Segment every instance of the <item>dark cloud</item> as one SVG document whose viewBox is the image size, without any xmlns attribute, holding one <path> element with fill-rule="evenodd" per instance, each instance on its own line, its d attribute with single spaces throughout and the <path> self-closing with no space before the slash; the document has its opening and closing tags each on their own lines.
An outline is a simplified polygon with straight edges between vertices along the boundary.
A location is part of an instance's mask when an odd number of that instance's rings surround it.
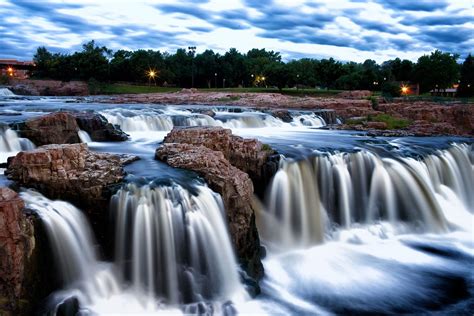
<svg viewBox="0 0 474 316">
<path fill-rule="evenodd" d="M 444 0 L 416 0 L 412 1 L 408 0 L 375 0 L 380 4 L 385 7 L 393 10 L 416 11 L 425 11 L 430 12 L 445 9 L 449 5 L 448 1 Z"/>
<path fill-rule="evenodd" d="M 213 31 L 213 28 L 207 27 L 189 27 L 188 29 L 192 31 L 198 32 L 202 32 L 207 33 Z"/>
<path fill-rule="evenodd" d="M 167 32 L 160 30 L 161 25 L 157 23 L 153 25 L 137 25 L 125 23 L 104 25 L 80 15 L 78 11 L 86 6 L 50 0 L 7 0 L 6 5 L 0 5 L 0 16 L 5 17 L 17 17 L 19 20 L 6 18 L 0 19 L 0 56 L 6 56 L 31 58 L 37 47 L 46 43 L 35 42 L 33 34 L 40 36 L 50 43 L 58 43 L 58 39 L 70 36 L 78 37 L 84 42 L 90 40 L 91 32 L 98 32 L 111 37 L 100 44 L 116 48 L 174 48 L 194 45 L 202 47 L 207 44 L 197 42 L 193 36 L 211 32 L 219 28 L 223 28 L 236 31 L 247 29 L 254 29 L 257 36 L 248 40 L 258 42 L 259 38 L 268 38 L 283 42 L 326 45 L 336 47 L 344 47 L 373 52 L 375 57 L 388 49 L 392 49 L 402 52 L 426 52 L 435 49 L 463 53 L 472 51 L 472 14 L 466 9 L 453 9 L 447 0 L 345 0 L 354 5 L 339 9 L 328 9 L 328 2 L 308 0 L 305 5 L 291 8 L 273 1 L 249 0 L 236 0 L 245 6 L 239 9 L 222 10 L 207 9 L 202 5 L 209 3 L 209 0 L 185 0 L 173 3 L 152 5 L 157 16 L 161 14 L 172 15 L 179 29 L 183 27 L 182 20 L 194 22 L 182 32 Z M 362 12 L 366 9 L 361 3 L 378 3 L 377 9 L 382 10 L 392 18 L 383 20 L 371 15 L 369 20 Z M 27 21 L 36 18 L 44 19 L 60 29 L 48 30 Z M 339 17 L 346 18 L 361 27 L 353 30 L 348 30 Z M 311 13 L 301 10 L 304 6 L 321 10 Z M 80 44 L 67 50 L 80 49 Z M 287 56 L 297 56 L 297 54 L 288 52 Z M 60 52 L 66 50 L 52 47 Z M 250 14 L 257 10 L 258 15 Z M 215 50 L 219 47 L 208 47 Z"/>
<path fill-rule="evenodd" d="M 411 17 L 404 17 L 401 22 L 405 25 L 418 26 L 438 26 L 442 25 L 449 26 L 467 24 L 465 23 L 473 22 L 473 16 L 461 15 L 457 16 L 452 14 L 445 14 L 443 15 L 436 15 L 423 17 L 419 18 Z"/>
<path fill-rule="evenodd" d="M 161 12 L 170 14 L 177 13 L 178 13 L 204 20 L 208 20 L 212 19 L 212 15 L 206 10 L 202 9 L 195 5 L 181 5 L 167 4 L 163 4 L 161 5 L 156 5 L 155 7 L 161 11 Z"/>
</svg>

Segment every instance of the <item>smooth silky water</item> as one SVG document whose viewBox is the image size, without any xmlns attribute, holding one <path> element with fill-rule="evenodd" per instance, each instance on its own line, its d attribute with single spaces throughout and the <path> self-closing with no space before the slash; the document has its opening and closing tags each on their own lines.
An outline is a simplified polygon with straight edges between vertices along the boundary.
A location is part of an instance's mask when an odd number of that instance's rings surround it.
<svg viewBox="0 0 474 316">
<path fill-rule="evenodd" d="M 193 112 L 194 106 L 118 105 L 89 103 L 87 99 L 71 101 L 65 98 L 19 98 L 11 95 L 3 97 L 0 122 L 9 123 L 59 110 L 95 110 L 132 136 L 129 141 L 119 143 L 93 142 L 83 130 L 78 135 L 92 150 L 137 155 L 142 159 L 126 167 L 128 183 L 112 197 L 109 211 L 114 232 L 114 258 L 105 263 L 86 217 L 69 203 L 48 200 L 32 190 L 21 193 L 29 207 L 38 213 L 46 228 L 64 288 L 53 295 L 53 301 L 62 302 L 68 297 L 79 298 L 83 314 L 175 314 L 188 313 L 298 315 L 371 314 L 395 314 L 469 315 L 474 309 L 474 243 L 473 239 L 474 183 L 473 139 L 454 137 L 409 137 L 399 138 L 369 137 L 361 133 L 324 130 L 325 121 L 310 112 L 292 112 L 293 122 L 286 123 L 266 113 L 232 107 L 214 107 L 215 117 Z M 154 152 L 166 134 L 175 126 L 207 126 L 224 126 L 242 137 L 255 137 L 277 149 L 282 155 L 281 165 L 258 209 L 257 222 L 262 242 L 268 251 L 264 261 L 265 275 L 261 282 L 262 293 L 253 299 L 246 293 L 227 230 L 221 199 L 192 172 L 172 168 L 154 159 Z M 23 144 L 14 131 L 5 126 L 1 132 L 0 150 L 5 157 L 34 146 Z"/>
</svg>

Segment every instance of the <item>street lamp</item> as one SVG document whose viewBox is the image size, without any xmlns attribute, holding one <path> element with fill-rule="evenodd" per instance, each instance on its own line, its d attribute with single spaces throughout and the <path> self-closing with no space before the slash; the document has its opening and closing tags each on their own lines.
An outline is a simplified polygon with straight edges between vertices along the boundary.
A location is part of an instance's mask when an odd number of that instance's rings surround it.
<svg viewBox="0 0 474 316">
<path fill-rule="evenodd" d="M 147 73 L 149 86 L 151 85 L 151 80 L 153 80 L 156 87 L 156 82 L 155 77 L 157 76 L 157 72 L 154 70 L 150 69 Z"/>
<path fill-rule="evenodd" d="M 298 73 L 297 75 L 297 79 L 296 86 L 297 90 L 299 90 L 299 79 L 300 75 Z"/>
<path fill-rule="evenodd" d="M 406 86 L 402 86 L 401 90 L 403 95 L 406 96 L 409 90 L 410 89 Z"/>
<path fill-rule="evenodd" d="M 214 74 L 215 78 L 215 87 L 217 90 L 217 75 L 219 74 L 216 73 Z"/>
<path fill-rule="evenodd" d="M 194 88 L 194 56 L 196 49 L 196 47 L 194 46 L 189 46 L 188 49 L 191 54 L 192 62 L 192 88 Z"/>
<path fill-rule="evenodd" d="M 225 83 L 226 79 L 224 77 L 223 82 L 223 88 L 225 88 Z"/>
</svg>

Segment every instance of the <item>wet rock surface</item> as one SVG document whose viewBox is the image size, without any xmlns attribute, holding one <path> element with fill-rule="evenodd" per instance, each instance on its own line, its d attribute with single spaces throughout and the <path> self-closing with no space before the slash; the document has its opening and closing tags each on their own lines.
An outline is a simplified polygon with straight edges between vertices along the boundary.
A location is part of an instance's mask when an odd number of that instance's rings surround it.
<svg viewBox="0 0 474 316">
<path fill-rule="evenodd" d="M 12 128 L 18 131 L 20 136 L 30 139 L 34 144 L 38 146 L 50 144 L 64 144 L 81 143 L 80 139 L 78 135 L 79 127 L 74 116 L 66 112 L 57 112 L 29 120 L 25 122 L 12 124 Z"/>
<path fill-rule="evenodd" d="M 222 152 L 224 156 L 232 165 L 245 172 L 249 175 L 253 182 L 256 194 L 262 195 L 267 185 L 271 178 L 276 172 L 278 168 L 279 157 L 275 151 L 268 146 L 255 139 L 245 139 L 241 137 L 233 135 L 231 130 L 220 127 L 182 127 L 174 128 L 164 139 L 163 143 L 180 143 L 204 146 L 212 150 Z"/>
<path fill-rule="evenodd" d="M 204 146 L 199 146 L 188 144 L 180 144 L 170 143 L 162 145 L 156 152 L 156 158 L 174 167 L 195 171 L 202 176 L 213 190 L 221 195 L 225 206 L 231 238 L 237 253 L 239 259 L 243 266 L 252 277 L 258 278 L 263 275 L 263 267 L 260 261 L 259 254 L 260 244 L 257 231 L 256 231 L 254 211 L 252 207 L 253 191 L 253 185 L 251 180 L 246 173 L 231 165 L 229 161 L 225 158 L 222 152 L 212 150 Z"/>
<path fill-rule="evenodd" d="M 14 157 L 10 157 L 5 173 L 8 178 L 23 187 L 34 188 L 49 198 L 69 201 L 88 214 L 97 237 L 102 243 L 106 237 L 107 231 L 102 228 L 106 227 L 108 206 L 110 198 L 121 185 L 125 175 L 122 164 L 130 161 L 130 157 L 121 157 L 111 154 L 90 152 L 86 144 L 72 144 L 68 145 L 46 145 L 31 151 L 21 152 Z"/>
<path fill-rule="evenodd" d="M 25 283 L 25 275 L 28 263 L 33 253 L 35 247 L 34 226 L 32 219 L 27 217 L 24 211 L 24 203 L 16 192 L 6 187 L 0 187 L 0 315 L 7 311 L 14 313 L 19 311 L 22 297 L 23 299 L 28 286 Z"/>
<path fill-rule="evenodd" d="M 128 135 L 122 131 L 119 127 L 109 123 L 105 117 L 99 114 L 92 112 L 74 112 L 70 114 L 75 117 L 75 118 L 78 125 L 80 129 L 86 131 L 89 135 L 93 141 L 124 141 L 128 139 Z"/>
</svg>

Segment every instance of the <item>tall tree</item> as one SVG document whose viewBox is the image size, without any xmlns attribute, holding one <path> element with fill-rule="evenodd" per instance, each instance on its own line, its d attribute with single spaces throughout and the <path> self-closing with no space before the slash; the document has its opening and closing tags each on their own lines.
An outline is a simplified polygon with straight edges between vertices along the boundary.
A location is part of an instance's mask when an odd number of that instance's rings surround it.
<svg viewBox="0 0 474 316">
<path fill-rule="evenodd" d="M 415 79 L 420 85 L 421 92 L 426 92 L 436 88 L 439 89 L 445 89 L 450 87 L 459 79 L 459 67 L 457 63 L 458 55 L 454 54 L 446 53 L 436 50 L 429 55 L 425 55 L 419 58 L 415 68 Z"/>
<path fill-rule="evenodd" d="M 470 53 L 466 58 L 461 67 L 460 76 L 460 81 L 459 86 L 457 91 L 457 95 L 461 97 L 474 97 L 474 58 Z"/>
</svg>

